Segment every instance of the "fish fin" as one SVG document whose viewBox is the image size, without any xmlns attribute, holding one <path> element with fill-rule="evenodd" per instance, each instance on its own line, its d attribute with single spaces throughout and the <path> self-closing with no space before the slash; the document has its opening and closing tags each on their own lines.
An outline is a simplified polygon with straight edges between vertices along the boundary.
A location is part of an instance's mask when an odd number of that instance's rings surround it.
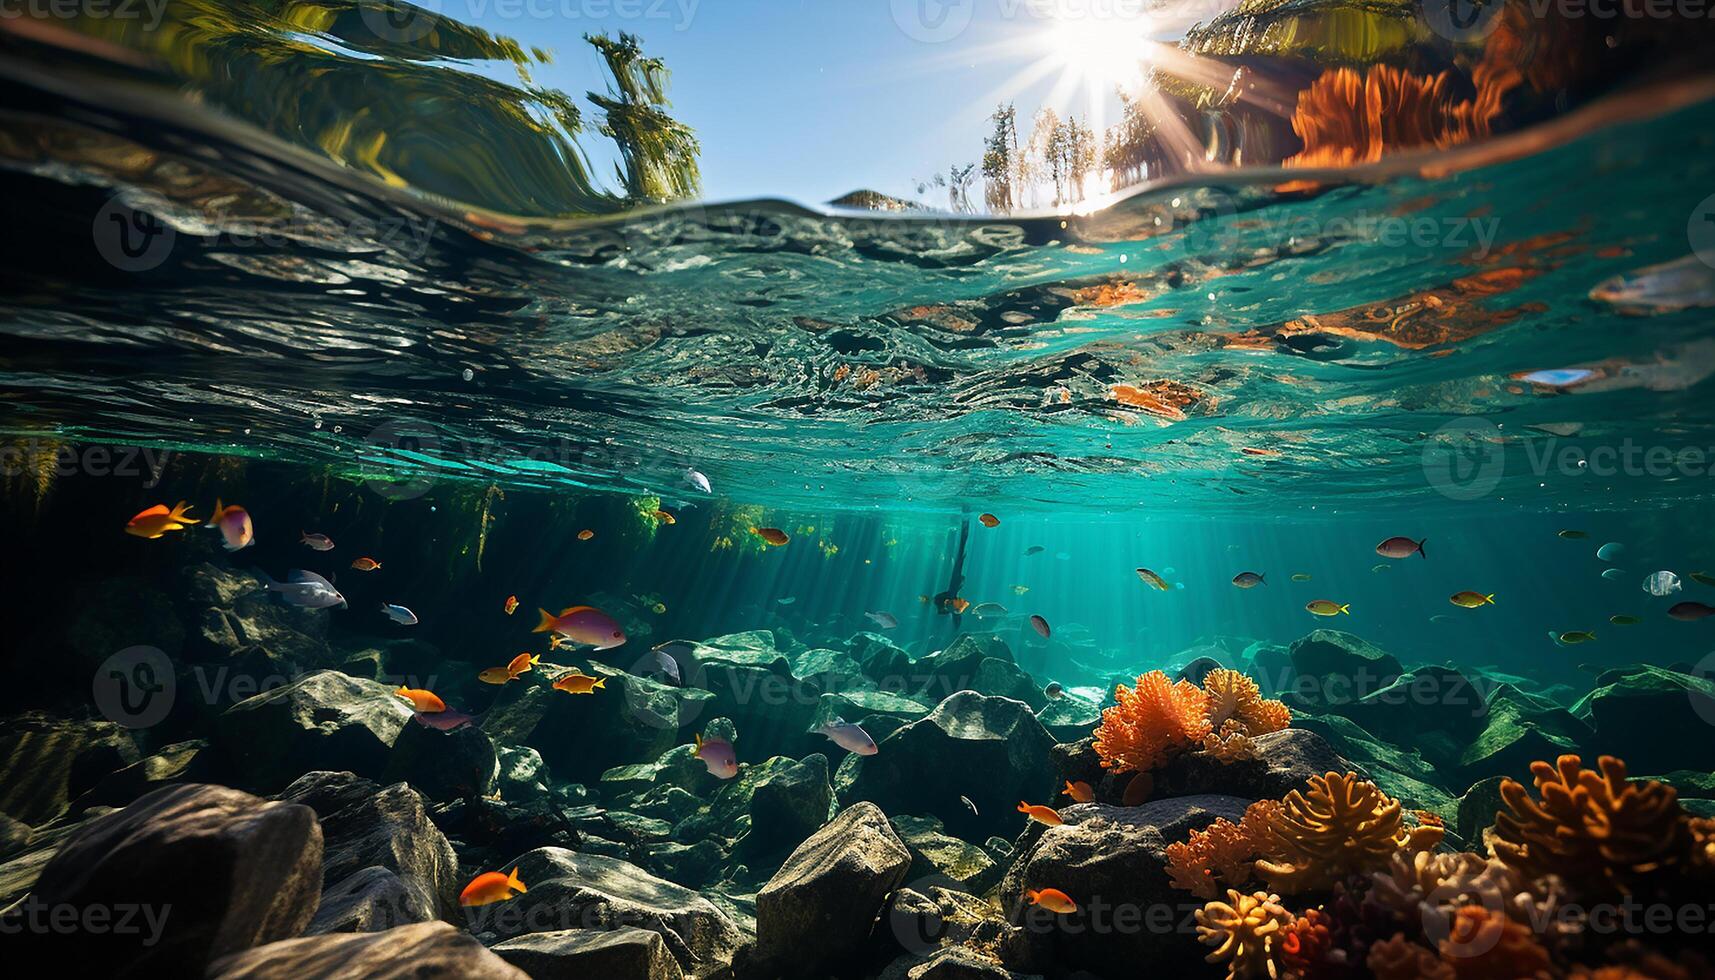
<svg viewBox="0 0 1715 980">
<path fill-rule="evenodd" d="M 1487 594 L 1484 598 L 1486 603 L 1490 604 L 1494 604 L 1495 594 Z"/>
<path fill-rule="evenodd" d="M 194 523 L 195 520 L 190 513 L 190 508 L 185 501 L 180 500 L 172 509 L 169 515 L 170 520 L 181 523 Z"/>
<path fill-rule="evenodd" d="M 1017 812 L 1029 812 L 1030 808 L 1029 804 L 1026 802 L 1021 800 L 1017 807 Z"/>
<path fill-rule="evenodd" d="M 1032 905 L 1038 905 L 1041 892 L 1037 890 L 1026 890 L 1025 894 L 1028 902 Z"/>
<path fill-rule="evenodd" d="M 1418 541 L 1416 550 L 1420 557 L 1426 559 L 1427 557 L 1424 547 L 1426 543 L 1426 538 Z"/>
<path fill-rule="evenodd" d="M 213 527 L 217 525 L 225 509 L 222 498 L 217 497 L 213 512 L 204 526 L 209 527 Z M 175 515 L 178 511 L 178 508 L 184 505 L 183 500 L 174 508 Z"/>
<path fill-rule="evenodd" d="M 169 508 L 163 504 L 157 504 L 138 513 L 134 519 L 152 516 L 169 514 Z"/>
<path fill-rule="evenodd" d="M 605 689 L 605 678 L 599 678 L 591 684 L 592 689 L 598 688 Z"/>
<path fill-rule="evenodd" d="M 1349 604 L 1339 606 L 1339 612 L 1343 614 L 1349 615 Z"/>
<path fill-rule="evenodd" d="M 527 893 L 527 888 L 518 875 L 518 870 L 515 866 L 509 876 L 507 882 L 508 887 L 515 890 L 520 893 Z"/>
<path fill-rule="evenodd" d="M 591 609 L 592 607 L 581 605 L 568 607 L 559 614 L 562 617 L 583 611 Z"/>
<path fill-rule="evenodd" d="M 393 693 L 397 696 L 406 696 L 408 688 L 401 686 Z"/>
<path fill-rule="evenodd" d="M 535 633 L 549 632 L 552 629 L 557 618 L 546 610 L 539 608 L 540 618 L 540 623 L 531 631 Z"/>
<path fill-rule="evenodd" d="M 696 750 L 700 752 L 703 746 L 703 739 L 700 733 L 694 733 L 694 743 Z"/>
</svg>

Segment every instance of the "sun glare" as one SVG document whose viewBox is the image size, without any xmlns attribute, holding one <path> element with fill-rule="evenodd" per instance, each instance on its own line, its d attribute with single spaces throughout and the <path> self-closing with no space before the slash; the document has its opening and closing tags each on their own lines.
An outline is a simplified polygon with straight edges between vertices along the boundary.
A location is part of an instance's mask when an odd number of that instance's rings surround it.
<svg viewBox="0 0 1715 980">
<path fill-rule="evenodd" d="M 1146 67 L 1145 56 L 1151 46 L 1148 42 L 1149 24 L 1143 20 L 1122 20 L 1085 16 L 1068 16 L 1050 21 L 1046 26 L 1047 57 L 1053 59 L 1063 78 L 1070 77 L 1081 83 L 1087 94 L 1110 94 L 1117 86 L 1129 89 L 1142 80 Z"/>
</svg>

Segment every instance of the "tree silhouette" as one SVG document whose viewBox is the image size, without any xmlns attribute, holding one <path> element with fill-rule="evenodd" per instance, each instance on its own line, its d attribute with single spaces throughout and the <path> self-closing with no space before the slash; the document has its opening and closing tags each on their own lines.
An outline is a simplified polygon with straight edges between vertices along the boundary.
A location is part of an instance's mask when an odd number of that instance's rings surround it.
<svg viewBox="0 0 1715 980">
<path fill-rule="evenodd" d="M 587 97 L 606 114 L 599 131 L 617 143 L 622 163 L 615 169 L 629 197 L 636 203 L 656 203 L 697 196 L 702 188 L 697 158 L 701 147 L 692 129 L 668 115 L 666 92 L 669 73 L 662 59 L 643 56 L 637 36 L 622 32 L 616 40 L 602 33 L 584 37 L 601 54 L 613 78 L 608 94 L 590 92 Z"/>
</svg>

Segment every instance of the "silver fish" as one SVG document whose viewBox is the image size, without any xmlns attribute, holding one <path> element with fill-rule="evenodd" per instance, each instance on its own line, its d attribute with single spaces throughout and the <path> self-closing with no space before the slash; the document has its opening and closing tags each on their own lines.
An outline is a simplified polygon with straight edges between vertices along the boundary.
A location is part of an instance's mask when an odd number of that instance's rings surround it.
<svg viewBox="0 0 1715 980">
<path fill-rule="evenodd" d="M 317 551 L 327 551 L 333 549 L 335 545 L 331 539 L 324 534 L 316 533 L 301 532 L 301 543 Z"/>
<path fill-rule="evenodd" d="M 295 570 L 288 574 L 288 582 L 282 583 L 262 574 L 265 591 L 278 593 L 286 603 L 306 608 L 347 607 L 346 599 L 328 580 L 312 572 L 301 570 Z"/>
<path fill-rule="evenodd" d="M 1682 583 L 1679 577 L 1673 572 L 1664 570 L 1652 574 L 1645 579 L 1642 585 L 1643 590 L 1654 596 L 1661 597 L 1682 591 Z"/>
<path fill-rule="evenodd" d="M 1246 571 L 1238 574 L 1232 580 L 1232 584 L 1241 589 L 1250 589 L 1260 584 L 1266 586 L 1266 580 L 1264 574 Z"/>
<path fill-rule="evenodd" d="M 980 816 L 976 805 L 969 797 L 961 795 L 960 800 L 969 808 L 973 815 Z"/>
<path fill-rule="evenodd" d="M 843 718 L 837 717 L 813 730 L 813 734 L 824 735 L 836 744 L 854 754 L 867 756 L 877 754 L 878 748 L 872 737 L 857 724 L 846 722 Z"/>
<path fill-rule="evenodd" d="M 667 652 L 668 648 L 676 648 L 683 645 L 678 641 L 670 641 L 653 648 L 633 666 L 633 673 L 647 673 L 651 671 L 658 671 L 667 677 L 674 686 L 682 685 L 682 674 L 677 660 Z"/>
<path fill-rule="evenodd" d="M 401 605 L 381 603 L 380 610 L 396 623 L 407 626 L 416 625 L 419 621 L 417 616 L 409 609 Z"/>
<path fill-rule="evenodd" d="M 870 611 L 863 614 L 883 629 L 891 629 L 896 628 L 899 624 L 897 618 L 890 613 L 882 611 Z"/>
<path fill-rule="evenodd" d="M 693 468 L 687 468 L 684 473 L 685 481 L 692 487 L 706 494 L 712 494 L 711 484 L 705 475 Z"/>
</svg>

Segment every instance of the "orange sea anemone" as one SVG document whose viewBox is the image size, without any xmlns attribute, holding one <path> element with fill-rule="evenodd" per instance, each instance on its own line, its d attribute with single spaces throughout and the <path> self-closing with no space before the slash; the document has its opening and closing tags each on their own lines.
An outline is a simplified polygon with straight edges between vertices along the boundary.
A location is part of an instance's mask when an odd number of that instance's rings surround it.
<svg viewBox="0 0 1715 980">
<path fill-rule="evenodd" d="M 1135 688 L 1130 690 L 1123 684 L 1116 686 L 1116 705 L 1103 711 L 1101 723 L 1095 731 L 1094 748 L 1104 767 L 1118 771 L 1148 771 L 1166 762 L 1174 752 L 1198 745 L 1211 730 L 1207 714 L 1208 696 L 1201 688 L 1184 680 L 1174 683 L 1160 670 L 1138 676 Z"/>
</svg>

